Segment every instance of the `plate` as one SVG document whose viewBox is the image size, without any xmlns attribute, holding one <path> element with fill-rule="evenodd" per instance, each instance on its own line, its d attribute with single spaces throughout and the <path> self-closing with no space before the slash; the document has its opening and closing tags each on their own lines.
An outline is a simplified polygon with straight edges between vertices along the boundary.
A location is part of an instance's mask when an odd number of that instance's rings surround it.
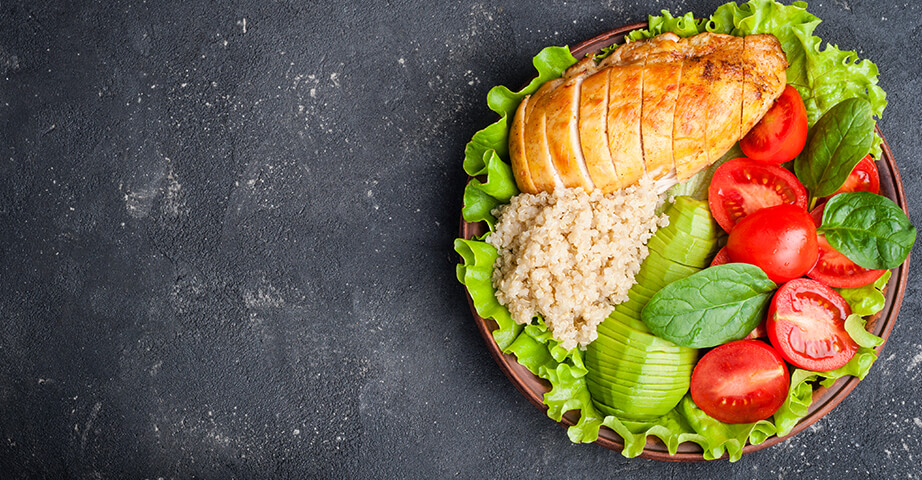
<svg viewBox="0 0 922 480">
<path fill-rule="evenodd" d="M 494 321 L 479 317 L 468 294 L 468 302 L 478 328 L 495 360 L 514 386 L 536 407 L 546 414 L 547 408 L 542 401 L 544 394 L 550 390 L 550 384 L 537 377 L 517 362 L 515 356 L 502 353 L 490 333 L 498 327 Z M 743 448 L 744 455 L 779 443 L 807 428 L 828 413 L 846 397 L 860 383 L 856 377 L 848 376 L 840 379 L 828 388 L 821 387 L 814 390 L 812 403 L 807 414 L 788 435 L 781 437 L 773 436 L 758 445 L 748 445 Z M 884 339 L 884 343 L 875 349 L 880 353 L 885 345 L 896 320 L 907 284 L 909 261 L 909 257 L 901 266 L 893 270 L 891 279 L 884 293 L 886 300 L 885 308 L 867 323 L 868 330 Z M 883 155 L 878 164 L 880 179 L 880 193 L 893 201 L 908 214 L 906 199 L 901 178 L 890 148 L 878 127 L 877 132 L 883 140 Z M 676 455 L 670 455 L 665 445 L 657 438 L 650 436 L 640 457 L 665 461 L 703 461 L 703 452 L 697 444 L 688 442 L 679 445 Z M 633 30 L 646 27 L 647 23 L 643 22 L 617 28 L 580 43 L 571 49 L 573 56 L 579 58 L 613 44 L 622 42 L 625 34 Z M 611 450 L 622 451 L 623 445 L 621 437 L 603 425 L 596 443 Z M 486 225 L 479 223 L 468 223 L 461 218 L 460 237 L 467 239 L 486 233 Z M 579 415 L 572 411 L 567 413 L 559 423 L 565 428 L 576 423 Z"/>
</svg>

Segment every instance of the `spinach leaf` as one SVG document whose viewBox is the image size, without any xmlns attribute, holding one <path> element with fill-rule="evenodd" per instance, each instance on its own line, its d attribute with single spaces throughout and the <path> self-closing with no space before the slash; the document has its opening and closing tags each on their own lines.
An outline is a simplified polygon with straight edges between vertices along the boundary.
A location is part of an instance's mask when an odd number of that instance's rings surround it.
<svg viewBox="0 0 922 480">
<path fill-rule="evenodd" d="M 874 121 L 871 115 L 871 107 L 867 100 L 856 98 L 851 98 L 838 103 L 823 115 L 810 132 L 805 150 L 795 159 L 794 168 L 796 176 L 810 192 L 813 197 L 824 197 L 832 194 L 843 185 L 851 171 L 870 150 L 874 137 Z"/>
<path fill-rule="evenodd" d="M 910 222 L 904 211 L 888 198 L 868 192 L 849 192 L 833 196 L 826 204 L 820 229 L 832 247 L 860 266 L 871 269 L 888 269 L 898 267 L 906 259 L 916 238 L 916 229 Z"/>
<path fill-rule="evenodd" d="M 654 295 L 642 311 L 642 320 L 654 334 L 681 346 L 697 348 L 710 347 L 745 337 L 762 321 L 773 292 L 777 287 L 759 267 L 750 264 L 732 263 L 708 268 L 669 284 Z"/>
</svg>

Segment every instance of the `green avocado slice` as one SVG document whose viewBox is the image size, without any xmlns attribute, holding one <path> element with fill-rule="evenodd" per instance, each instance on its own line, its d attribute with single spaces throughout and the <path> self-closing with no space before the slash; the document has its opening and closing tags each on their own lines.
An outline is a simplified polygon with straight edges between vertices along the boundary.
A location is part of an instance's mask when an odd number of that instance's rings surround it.
<svg viewBox="0 0 922 480">
<path fill-rule="evenodd" d="M 718 240 L 706 241 L 688 235 L 680 231 L 674 231 L 671 239 L 667 234 L 661 235 L 655 235 L 649 240 L 647 245 L 650 251 L 655 251 L 665 258 L 680 264 L 699 269 L 707 267 L 711 259 L 719 248 Z"/>
<path fill-rule="evenodd" d="M 668 367 L 653 365 L 644 365 L 643 369 L 639 370 L 636 363 L 625 361 L 620 362 L 612 360 L 594 366 L 594 372 L 586 377 L 593 378 L 599 381 L 603 380 L 626 387 L 639 385 L 647 385 L 656 390 L 670 390 L 688 384 L 694 365 L 685 365 Z"/>
<path fill-rule="evenodd" d="M 600 336 L 604 335 L 615 336 L 625 342 L 647 351 L 679 352 L 686 347 L 681 347 L 669 341 L 656 336 L 651 333 L 638 330 L 631 327 L 625 320 L 634 321 L 640 321 L 635 319 L 624 319 L 620 312 L 615 311 L 611 316 L 600 324 L 597 330 Z"/>
<path fill-rule="evenodd" d="M 685 232 L 689 235 L 704 240 L 710 240 L 719 237 L 723 232 L 711 215 L 706 201 L 697 200 L 687 196 L 680 196 L 675 198 L 673 205 L 668 208 L 666 213 L 669 219 L 669 225 L 663 229 L 671 228 L 677 231 Z"/>
<path fill-rule="evenodd" d="M 689 364 L 694 364 L 697 360 L 698 354 L 696 349 L 686 349 L 676 352 L 648 351 L 624 341 L 624 339 L 616 336 L 600 336 L 586 349 L 587 357 L 590 353 L 613 359 L 623 358 L 632 362 L 642 364 L 647 362 L 658 365 L 667 366 L 673 366 Z"/>
</svg>

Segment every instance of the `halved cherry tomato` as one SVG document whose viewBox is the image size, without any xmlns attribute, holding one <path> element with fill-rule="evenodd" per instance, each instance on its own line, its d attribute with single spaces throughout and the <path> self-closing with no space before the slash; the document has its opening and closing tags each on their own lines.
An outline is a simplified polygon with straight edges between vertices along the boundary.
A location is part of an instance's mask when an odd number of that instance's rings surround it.
<svg viewBox="0 0 922 480">
<path fill-rule="evenodd" d="M 844 288 L 854 288 L 872 283 L 882 276 L 886 270 L 875 270 L 867 269 L 856 264 L 831 246 L 822 233 L 818 232 L 817 236 L 818 248 L 818 258 L 815 265 L 806 275 L 831 287 Z M 821 225 L 825 203 L 814 209 L 810 214 L 817 228 Z"/>
<path fill-rule="evenodd" d="M 722 265 L 723 264 L 730 263 L 731 261 L 728 253 L 726 247 L 722 247 L 717 253 L 710 264 L 710 266 Z"/>
<path fill-rule="evenodd" d="M 744 339 L 754 339 L 767 338 L 766 322 L 763 320 L 760 324 L 747 335 Z"/>
<path fill-rule="evenodd" d="M 759 122 L 740 140 L 740 146 L 744 154 L 751 159 L 774 164 L 779 164 L 792 160 L 803 150 L 806 141 L 808 124 L 804 102 L 795 88 L 788 85 L 780 96 Z"/>
<path fill-rule="evenodd" d="M 858 348 L 844 328 L 844 323 L 851 311 L 843 297 L 834 290 L 819 282 L 808 279 L 796 279 L 784 284 L 775 294 L 771 302 L 766 324 L 769 338 L 772 344 L 788 362 L 797 367 L 817 371 L 826 371 L 838 368 L 846 364 L 854 355 Z"/>
<path fill-rule="evenodd" d="M 818 255 L 816 228 L 810 215 L 800 206 L 784 204 L 759 210 L 743 219 L 729 234 L 726 249 L 731 261 L 753 264 L 760 267 L 773 282 L 780 283 L 803 276 L 814 266 Z"/>
<path fill-rule="evenodd" d="M 695 404 L 711 417 L 726 423 L 751 423 L 767 418 L 776 412 L 787 398 L 790 382 L 786 365 L 777 351 L 764 342 L 756 340 L 738 340 L 714 348 L 704 355 L 698 362 L 693 371 L 690 384 L 690 393 Z"/>
<path fill-rule="evenodd" d="M 779 166 L 767 164 L 745 158 L 739 158 L 728 161 L 717 168 L 709 186 L 709 207 L 716 221 L 728 233 L 746 216 L 760 209 L 783 204 L 794 204 L 805 210 L 807 205 L 807 191 L 791 172 Z"/>
<path fill-rule="evenodd" d="M 877 194 L 879 194 L 879 172 L 875 162 L 869 154 L 861 160 L 855 167 L 847 178 L 845 182 L 833 195 L 840 193 L 865 191 Z"/>
</svg>

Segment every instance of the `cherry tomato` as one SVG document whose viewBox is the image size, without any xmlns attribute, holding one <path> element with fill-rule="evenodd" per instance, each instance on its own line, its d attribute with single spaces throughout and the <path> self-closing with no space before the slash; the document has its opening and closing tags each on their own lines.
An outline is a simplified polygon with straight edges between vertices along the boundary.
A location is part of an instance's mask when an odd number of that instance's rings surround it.
<svg viewBox="0 0 922 480">
<path fill-rule="evenodd" d="M 754 340 L 739 340 L 718 346 L 708 352 L 699 360 L 692 373 L 690 391 L 694 403 L 711 417 L 726 423 L 751 423 L 767 418 L 776 412 L 787 398 L 790 382 L 786 365 L 777 351 L 762 341 Z"/>
<path fill-rule="evenodd" d="M 827 371 L 842 367 L 853 357 L 858 348 L 844 328 L 844 322 L 851 312 L 847 303 L 841 295 L 829 287 L 811 279 L 795 279 L 784 284 L 775 294 L 771 302 L 766 324 L 769 338 L 772 344 L 788 362 L 797 367 L 817 371 Z"/>
<path fill-rule="evenodd" d="M 752 339 L 767 338 L 766 322 L 763 320 L 751 333 L 744 338 L 746 339 Z"/>
<path fill-rule="evenodd" d="M 788 85 L 780 96 L 759 122 L 743 138 L 740 142 L 740 146 L 744 154 L 751 159 L 773 164 L 780 164 L 794 159 L 803 149 L 806 143 L 808 123 L 804 102 L 795 88 Z"/>
<path fill-rule="evenodd" d="M 788 204 L 798 205 L 805 210 L 807 205 L 807 191 L 791 172 L 779 166 L 766 164 L 745 158 L 739 158 L 728 161 L 717 168 L 709 187 L 709 207 L 716 221 L 728 233 L 746 216 L 760 209 L 777 205 Z"/>
<path fill-rule="evenodd" d="M 869 154 L 861 160 L 855 167 L 847 178 L 845 182 L 833 195 L 840 193 L 865 191 L 877 194 L 879 194 L 879 173 L 875 162 Z"/>
<path fill-rule="evenodd" d="M 818 232 L 817 236 L 818 248 L 818 258 L 816 263 L 806 275 L 811 278 L 831 287 L 844 288 L 854 288 L 872 283 L 882 276 L 886 270 L 875 270 L 867 269 L 856 264 L 831 246 L 822 233 Z M 822 204 L 814 209 L 810 214 L 817 227 L 821 226 L 823 211 L 826 204 Z"/>
<path fill-rule="evenodd" d="M 729 234 L 726 248 L 731 261 L 753 264 L 760 267 L 773 282 L 780 283 L 803 276 L 815 265 L 818 255 L 818 245 L 815 225 L 809 214 L 799 206 L 785 204 L 759 210 L 743 219 Z"/>
<path fill-rule="evenodd" d="M 726 247 L 722 247 L 717 253 L 710 264 L 710 266 L 722 265 L 723 264 L 730 263 L 731 261 L 727 252 Z"/>
</svg>

